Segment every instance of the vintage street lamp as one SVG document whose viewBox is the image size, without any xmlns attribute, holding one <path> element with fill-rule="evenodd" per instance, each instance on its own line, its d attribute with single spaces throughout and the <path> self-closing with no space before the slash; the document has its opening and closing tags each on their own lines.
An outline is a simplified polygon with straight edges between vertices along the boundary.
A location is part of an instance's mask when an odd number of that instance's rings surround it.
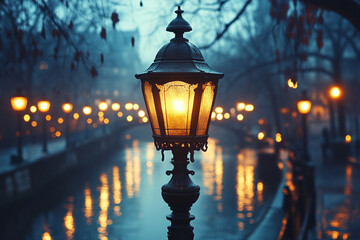
<svg viewBox="0 0 360 240">
<path fill-rule="evenodd" d="M 153 133 L 154 142 L 157 150 L 161 150 L 164 160 L 163 150 L 171 150 L 174 155 L 171 162 L 174 166 L 173 171 L 166 171 L 167 175 L 173 174 L 171 180 L 162 187 L 162 195 L 172 211 L 166 218 L 172 222 L 168 229 L 168 238 L 172 240 L 177 239 L 194 239 L 193 228 L 190 223 L 195 217 L 189 213 L 191 207 L 198 198 L 200 187 L 194 184 L 188 174 L 194 175 L 194 171 L 190 171 L 186 168 L 189 163 L 187 156 L 190 152 L 190 161 L 194 161 L 193 155 L 195 150 L 207 150 L 208 129 L 211 114 L 217 90 L 218 81 L 224 74 L 212 70 L 205 61 L 199 49 L 183 37 L 184 32 L 188 32 L 192 30 L 191 26 L 182 17 L 183 10 L 178 7 L 177 16 L 168 26 L 166 30 L 175 33 L 175 38 L 161 48 L 157 54 L 155 60 L 145 72 L 135 75 L 142 83 L 142 89 Z"/>
<path fill-rule="evenodd" d="M 65 128 L 66 142 L 66 146 L 67 148 L 70 147 L 70 143 L 69 128 L 70 127 L 69 122 L 69 114 L 72 112 L 73 108 L 73 104 L 69 103 L 71 102 L 67 102 L 63 104 L 62 105 L 62 110 L 64 111 L 65 115 Z"/>
<path fill-rule="evenodd" d="M 26 97 L 21 94 L 20 89 L 18 89 L 17 94 L 10 99 L 11 104 L 12 108 L 17 114 L 18 121 L 17 134 L 16 132 L 17 140 L 17 149 L 18 155 L 16 156 L 12 156 L 11 159 L 11 163 L 20 163 L 23 161 L 22 144 L 22 130 L 21 126 L 22 119 L 21 121 L 22 116 L 22 112 L 24 112 L 26 108 L 28 100 Z"/>
<path fill-rule="evenodd" d="M 312 104 L 310 100 L 307 96 L 307 95 L 306 91 L 303 91 L 302 94 L 302 98 L 298 100 L 297 105 L 298 111 L 302 116 L 302 121 L 303 141 L 303 152 L 304 156 L 303 156 L 306 161 L 309 161 L 308 147 L 307 130 L 307 117 L 311 109 L 311 106 Z"/>
<path fill-rule="evenodd" d="M 47 154 L 48 152 L 47 143 L 47 139 L 46 122 L 46 117 L 45 119 L 46 114 L 49 110 L 51 105 L 50 101 L 44 98 L 40 100 L 39 100 L 37 104 L 38 108 L 38 110 L 42 113 L 43 117 L 43 137 L 42 152 L 43 154 Z"/>
</svg>

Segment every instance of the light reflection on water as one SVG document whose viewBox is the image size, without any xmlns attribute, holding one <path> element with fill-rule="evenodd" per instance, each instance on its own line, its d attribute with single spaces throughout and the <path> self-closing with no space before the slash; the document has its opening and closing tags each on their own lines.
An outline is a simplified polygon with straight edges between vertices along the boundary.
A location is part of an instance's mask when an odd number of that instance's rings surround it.
<svg viewBox="0 0 360 240">
<path fill-rule="evenodd" d="M 99 239 L 103 240 L 112 239 L 166 239 L 166 228 L 170 223 L 164 217 L 171 212 L 161 198 L 161 186 L 169 181 L 169 177 L 165 175 L 165 171 L 172 168 L 169 162 L 171 155 L 167 152 L 164 164 L 160 160 L 160 153 L 156 152 L 152 142 L 141 142 L 137 140 L 129 140 L 127 146 L 112 156 L 109 163 L 99 169 L 97 177 L 85 182 L 83 189 L 68 197 L 66 202 L 57 205 L 48 213 L 54 217 L 50 219 L 46 230 L 41 215 L 34 220 L 32 226 L 32 232 L 37 232 L 37 228 L 45 229 L 41 236 L 43 240 L 56 239 Z M 190 212 L 197 217 L 192 223 L 195 228 L 195 239 L 238 239 L 245 236 L 255 222 L 259 209 L 268 198 L 271 191 L 265 191 L 267 184 L 256 181 L 256 172 L 257 156 L 255 151 L 250 149 L 235 150 L 221 145 L 220 141 L 210 138 L 208 151 L 197 155 L 196 162 L 189 165 L 189 169 L 194 169 L 197 173 L 192 178 L 195 183 L 200 185 L 202 193 Z M 33 234 L 29 234 L 25 239 L 32 240 L 39 239 Z M 58 220 L 58 215 L 65 211 L 62 224 Z M 63 230 L 59 229 L 59 224 L 63 225 Z"/>
</svg>

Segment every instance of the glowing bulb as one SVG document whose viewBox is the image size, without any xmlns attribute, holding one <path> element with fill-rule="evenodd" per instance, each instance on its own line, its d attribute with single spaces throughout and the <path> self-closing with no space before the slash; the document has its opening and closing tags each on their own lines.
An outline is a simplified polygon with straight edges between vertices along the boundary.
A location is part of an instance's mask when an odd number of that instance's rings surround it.
<svg viewBox="0 0 360 240">
<path fill-rule="evenodd" d="M 237 104 L 237 110 L 239 111 L 243 111 L 245 108 L 245 103 L 241 102 Z"/>
<path fill-rule="evenodd" d="M 221 107 L 216 107 L 215 109 L 215 113 L 219 114 L 223 113 L 223 108 Z"/>
<path fill-rule="evenodd" d="M 341 95 L 341 91 L 339 87 L 337 86 L 335 86 L 331 88 L 330 91 L 330 96 L 335 99 L 339 98 Z"/>
<path fill-rule="evenodd" d="M 176 112 L 185 112 L 185 105 L 183 101 L 179 100 L 174 100 L 172 103 L 173 108 L 175 111 Z"/>
<path fill-rule="evenodd" d="M 352 139 L 350 135 L 346 135 L 345 138 L 346 143 L 350 143 Z"/>
<path fill-rule="evenodd" d="M 145 111 L 141 110 L 138 112 L 138 116 L 141 118 L 145 116 Z"/>
<path fill-rule="evenodd" d="M 74 113 L 73 116 L 73 117 L 76 121 L 79 117 L 79 114 L 78 113 Z"/>
<path fill-rule="evenodd" d="M 254 110 L 254 105 L 250 104 L 247 104 L 245 107 L 245 111 L 246 111 L 250 112 Z"/>
<path fill-rule="evenodd" d="M 120 109 L 120 104 L 118 103 L 113 103 L 111 106 L 112 110 L 115 111 L 119 111 Z"/>
<path fill-rule="evenodd" d="M 33 105 L 33 106 L 30 107 L 30 112 L 32 113 L 36 113 L 37 109 L 37 107 Z"/>
<path fill-rule="evenodd" d="M 25 114 L 23 118 L 25 122 L 29 122 L 30 120 L 30 115 L 29 114 Z"/>
<path fill-rule="evenodd" d="M 264 140 L 262 139 L 266 136 L 265 135 L 263 132 L 259 132 L 258 135 L 258 140 L 261 140 L 259 141 Z"/>
<path fill-rule="evenodd" d="M 240 121 L 241 121 L 245 118 L 244 117 L 242 114 L 238 114 L 237 116 L 237 120 Z"/>
</svg>

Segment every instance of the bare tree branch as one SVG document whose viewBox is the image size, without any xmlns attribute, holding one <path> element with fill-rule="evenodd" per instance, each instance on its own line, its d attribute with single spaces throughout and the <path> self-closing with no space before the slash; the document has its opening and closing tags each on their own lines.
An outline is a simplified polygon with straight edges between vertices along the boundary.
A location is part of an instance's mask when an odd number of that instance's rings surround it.
<svg viewBox="0 0 360 240">
<path fill-rule="evenodd" d="M 358 3 L 354 0 L 340 0 L 342 1 L 336 0 L 300 0 L 305 3 L 312 4 L 323 9 L 335 12 L 339 14 L 346 19 L 359 31 L 360 31 L 360 4 Z"/>
<path fill-rule="evenodd" d="M 217 35 L 215 39 L 210 43 L 204 46 L 201 46 L 200 49 L 207 49 L 214 45 L 228 30 L 232 24 L 236 22 L 245 11 L 247 7 L 252 1 L 253 0 L 247 0 L 243 7 L 241 9 L 237 14 L 229 23 L 225 24 L 225 26 L 223 30 L 219 33 Z"/>
</svg>

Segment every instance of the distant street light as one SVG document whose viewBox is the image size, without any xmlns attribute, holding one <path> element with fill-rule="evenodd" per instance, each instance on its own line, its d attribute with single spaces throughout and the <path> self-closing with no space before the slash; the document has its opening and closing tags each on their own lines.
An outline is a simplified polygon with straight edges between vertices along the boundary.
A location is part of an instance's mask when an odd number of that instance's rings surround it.
<svg viewBox="0 0 360 240">
<path fill-rule="evenodd" d="M 307 96 L 307 95 L 306 91 L 302 91 L 302 96 L 297 103 L 298 112 L 301 114 L 302 118 L 302 122 L 303 142 L 303 158 L 305 161 L 309 161 L 310 159 L 308 152 L 308 148 L 307 123 L 307 117 L 311 109 L 311 106 L 312 104 L 310 100 Z"/>
<path fill-rule="evenodd" d="M 331 98 L 336 99 L 340 98 L 342 94 L 342 93 L 341 89 L 337 86 L 333 86 L 332 88 L 331 86 L 329 93 L 331 97 Z"/>
<path fill-rule="evenodd" d="M 67 102 L 62 105 L 62 108 L 65 113 L 65 131 L 66 143 L 66 147 L 69 148 L 70 146 L 70 138 L 69 127 L 70 129 L 69 114 L 72 112 L 73 108 L 73 104 L 69 102 Z"/>
<path fill-rule="evenodd" d="M 13 110 L 16 112 L 17 116 L 17 125 L 18 123 L 16 136 L 17 138 L 17 156 L 12 156 L 11 159 L 11 163 L 14 164 L 23 162 L 22 141 L 22 114 L 25 110 L 27 105 L 28 99 L 24 96 L 21 93 L 20 89 L 17 89 L 17 94 L 10 99 L 11 105 Z"/>
<path fill-rule="evenodd" d="M 83 110 L 84 115 L 89 116 L 92 112 L 92 108 L 89 106 L 85 106 L 84 105 Z"/>
<path fill-rule="evenodd" d="M 187 155 L 190 151 L 190 161 L 194 161 L 193 155 L 195 150 L 201 150 L 206 151 L 210 118 L 217 89 L 218 80 L 223 77 L 222 73 L 216 72 L 207 65 L 199 49 L 183 37 L 184 32 L 192 31 L 191 25 L 182 18 L 183 11 L 178 6 L 177 16 L 168 26 L 166 30 L 175 33 L 175 37 L 158 52 L 154 62 L 144 73 L 137 74 L 136 78 L 141 79 L 143 93 L 150 121 L 157 150 L 172 150 L 173 158 L 171 162 L 174 166 L 173 171 L 167 171 L 168 175 L 172 174 L 171 181 L 162 187 L 162 197 L 168 204 L 173 212 L 166 218 L 172 222 L 168 229 L 168 240 L 193 239 L 194 235 L 190 222 L 195 217 L 189 214 L 191 206 L 198 200 L 200 187 L 194 184 L 188 175 L 195 173 L 186 169 L 189 163 Z"/>
<path fill-rule="evenodd" d="M 108 104 L 104 101 L 100 101 L 98 105 L 99 110 L 104 112 L 105 111 L 108 109 Z"/>
<path fill-rule="evenodd" d="M 118 103 L 112 103 L 111 107 L 114 112 L 121 110 L 120 109 L 120 104 Z"/>
<path fill-rule="evenodd" d="M 48 100 L 44 98 L 40 100 L 39 100 L 37 104 L 38 108 L 38 110 L 42 113 L 43 119 L 42 118 L 43 124 L 43 135 L 42 152 L 43 154 L 47 154 L 48 153 L 47 140 L 46 122 L 46 113 L 50 110 L 51 102 Z"/>
</svg>

